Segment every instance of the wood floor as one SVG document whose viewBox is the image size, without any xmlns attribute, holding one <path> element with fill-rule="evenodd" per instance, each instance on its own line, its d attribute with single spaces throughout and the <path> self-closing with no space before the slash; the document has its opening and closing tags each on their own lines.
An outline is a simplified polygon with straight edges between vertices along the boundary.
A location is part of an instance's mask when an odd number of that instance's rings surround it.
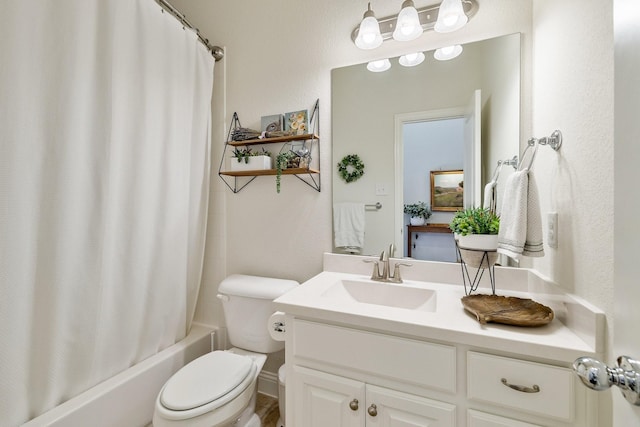
<svg viewBox="0 0 640 427">
<path fill-rule="evenodd" d="M 278 427 L 277 422 L 279 418 L 279 411 L 278 402 L 275 398 L 265 395 L 259 392 L 257 396 L 256 413 L 260 417 L 263 427 Z"/>
</svg>

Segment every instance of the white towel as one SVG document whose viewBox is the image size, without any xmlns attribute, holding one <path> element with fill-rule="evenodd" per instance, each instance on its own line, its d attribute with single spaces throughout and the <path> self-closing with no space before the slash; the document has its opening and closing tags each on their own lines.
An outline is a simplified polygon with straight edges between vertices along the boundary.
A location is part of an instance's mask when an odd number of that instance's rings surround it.
<svg viewBox="0 0 640 427">
<path fill-rule="evenodd" d="M 492 181 L 485 185 L 484 192 L 483 209 L 489 209 L 495 213 L 496 208 L 495 191 L 496 185 L 496 181 Z"/>
<path fill-rule="evenodd" d="M 509 177 L 506 183 L 501 213 L 498 241 L 498 252 L 518 260 L 521 256 L 540 257 L 544 256 L 544 252 L 542 236 L 542 226 L 537 187 L 533 176 L 529 176 L 528 170 L 517 171 Z"/>
<path fill-rule="evenodd" d="M 336 248 L 342 248 L 346 251 L 352 253 L 359 253 L 364 244 L 365 226 L 365 207 L 363 203 L 352 203 L 347 202 L 343 203 L 338 203 L 334 204 L 334 243 Z"/>
</svg>

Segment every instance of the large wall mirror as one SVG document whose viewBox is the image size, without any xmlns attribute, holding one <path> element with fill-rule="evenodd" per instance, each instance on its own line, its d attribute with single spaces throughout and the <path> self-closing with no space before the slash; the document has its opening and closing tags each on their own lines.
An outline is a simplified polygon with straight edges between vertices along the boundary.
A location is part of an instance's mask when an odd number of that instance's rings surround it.
<svg viewBox="0 0 640 427">
<path fill-rule="evenodd" d="M 519 151 L 520 117 L 520 34 L 511 35 L 465 44 L 461 55 L 449 61 L 437 61 L 429 51 L 424 62 L 415 67 L 402 67 L 395 58 L 389 71 L 377 73 L 368 71 L 364 63 L 332 70 L 332 121 L 333 169 L 348 154 L 357 154 L 365 165 L 365 173 L 359 180 L 347 183 L 335 173 L 333 181 L 333 206 L 352 203 L 365 204 L 365 234 L 363 247 L 356 251 L 333 247 L 335 252 L 377 255 L 392 242 L 396 245 L 396 256 L 407 256 L 407 233 L 408 215 L 403 214 L 403 205 L 421 201 L 430 202 L 430 177 L 432 171 L 464 170 L 465 205 L 482 206 L 483 190 L 494 174 L 499 161 L 513 158 Z M 438 233 L 421 233 L 413 243 L 412 258 L 442 261 L 456 261 L 452 236 Z M 513 168 L 501 167 L 495 193 L 499 211 L 503 185 Z M 449 222 L 454 212 L 437 211 L 429 219 L 429 223 L 444 224 Z M 476 138 L 469 137 L 469 128 L 476 129 Z M 477 122 L 469 127 L 469 121 L 475 118 Z"/>
</svg>

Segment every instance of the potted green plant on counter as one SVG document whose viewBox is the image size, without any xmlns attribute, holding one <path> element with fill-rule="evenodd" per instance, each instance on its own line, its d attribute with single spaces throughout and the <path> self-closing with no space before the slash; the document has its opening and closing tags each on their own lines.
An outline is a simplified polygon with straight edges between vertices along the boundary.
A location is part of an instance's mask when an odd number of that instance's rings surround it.
<svg viewBox="0 0 640 427">
<path fill-rule="evenodd" d="M 497 240 L 500 224 L 500 219 L 494 212 L 489 209 L 477 208 L 467 208 L 456 213 L 450 223 L 450 229 L 453 231 L 460 248 L 475 250 L 490 251 L 495 251 L 497 248 Z"/>
<path fill-rule="evenodd" d="M 404 205 L 404 213 L 410 215 L 410 224 L 413 225 L 420 226 L 425 224 L 427 219 L 429 219 L 431 215 L 431 211 L 425 202 L 419 201 L 417 203 Z"/>
</svg>

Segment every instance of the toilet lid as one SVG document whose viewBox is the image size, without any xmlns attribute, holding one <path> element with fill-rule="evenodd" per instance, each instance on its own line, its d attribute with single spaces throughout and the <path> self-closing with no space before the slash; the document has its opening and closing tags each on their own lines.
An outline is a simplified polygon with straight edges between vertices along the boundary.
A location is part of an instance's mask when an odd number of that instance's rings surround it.
<svg viewBox="0 0 640 427">
<path fill-rule="evenodd" d="M 165 385 L 160 398 L 162 405 L 166 408 L 173 410 L 189 410 L 209 403 L 231 392 L 247 378 L 252 372 L 253 362 L 250 357 L 223 351 L 214 351 L 198 358 L 186 365 L 173 375 Z"/>
</svg>

